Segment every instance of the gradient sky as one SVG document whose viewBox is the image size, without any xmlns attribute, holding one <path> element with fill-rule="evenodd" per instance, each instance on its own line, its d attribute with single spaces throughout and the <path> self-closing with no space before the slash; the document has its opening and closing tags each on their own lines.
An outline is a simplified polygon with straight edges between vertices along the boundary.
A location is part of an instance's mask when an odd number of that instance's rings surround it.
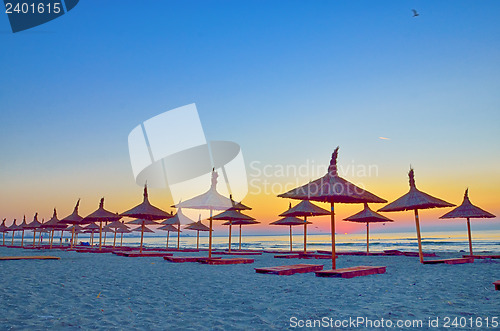
<svg viewBox="0 0 500 331">
<path fill-rule="evenodd" d="M 37 210 L 46 220 L 55 206 L 62 217 L 70 213 L 77 198 L 82 198 L 81 215 L 95 211 L 101 196 L 105 196 L 107 209 L 122 212 L 141 201 L 141 188 L 135 184 L 129 161 L 127 135 L 136 125 L 162 112 L 195 102 L 208 140 L 231 140 L 241 145 L 250 178 L 256 178 L 250 164 L 279 166 L 312 164 L 326 166 L 335 147 L 340 146 L 339 164 L 344 167 L 376 165 L 378 172 L 367 177 L 347 172 L 344 177 L 391 201 L 408 192 L 407 174 L 410 164 L 415 168 L 417 186 L 424 191 L 459 205 L 468 186 L 472 202 L 499 216 L 500 212 L 500 127 L 500 27 L 498 20 L 500 1 L 487 1 L 233 1 L 137 1 L 83 0 L 69 13 L 47 24 L 13 35 L 6 14 L 0 14 L 0 117 L 0 218 L 19 219 L 25 213 L 30 221 Z M 289 201 L 254 191 L 243 201 L 254 208 L 249 214 L 266 224 L 287 208 Z M 449 209 L 422 212 L 422 230 L 464 229 L 464 221 L 435 221 Z M 391 225 L 391 230 L 414 230 L 411 212 L 386 215 L 398 221 Z M 274 175 L 266 179 L 274 183 L 304 183 L 319 176 Z M 163 190 L 151 190 L 151 203 L 168 210 L 172 202 Z M 473 222 L 473 229 L 491 228 L 500 231 L 497 219 Z M 337 214 L 340 219 L 361 210 L 360 206 L 338 206 Z M 363 226 L 339 223 L 339 232 L 364 231 Z M 320 232 L 330 229 L 326 217 L 314 222 Z M 269 230 L 258 226 L 249 233 Z M 421 14 L 412 18 L 413 7 Z"/>
</svg>

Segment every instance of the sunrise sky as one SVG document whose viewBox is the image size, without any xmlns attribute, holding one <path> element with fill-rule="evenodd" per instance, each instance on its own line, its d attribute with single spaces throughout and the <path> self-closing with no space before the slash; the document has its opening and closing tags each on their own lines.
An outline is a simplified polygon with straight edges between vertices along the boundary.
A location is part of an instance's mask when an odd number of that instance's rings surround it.
<svg viewBox="0 0 500 331">
<path fill-rule="evenodd" d="M 243 1 L 81 1 L 70 13 L 41 26 L 13 35 L 6 14 L 0 14 L 0 115 L 0 219 L 7 218 L 7 225 L 25 214 L 30 222 L 35 212 L 47 220 L 56 206 L 60 217 L 70 214 L 77 199 L 81 198 L 81 216 L 96 210 L 101 195 L 106 197 L 106 208 L 120 213 L 142 201 L 142 188 L 134 183 L 126 139 L 133 128 L 145 120 L 173 108 L 196 103 L 207 140 L 229 140 L 240 144 L 247 169 L 250 192 L 243 202 L 254 209 L 248 213 L 266 225 L 287 208 L 289 201 L 276 197 L 282 187 L 292 188 L 324 175 L 314 170 L 327 166 L 334 148 L 340 145 L 339 164 L 346 178 L 391 202 L 408 191 L 408 167 L 414 166 L 417 186 L 425 192 L 459 205 L 468 186 L 472 203 L 500 216 L 500 129 L 500 33 L 498 1 Z M 435 221 L 449 209 L 421 211 L 422 230 L 464 229 L 464 221 Z M 389 226 L 392 231 L 414 230 L 412 212 L 384 214 L 397 221 Z M 170 211 L 171 200 L 165 190 L 151 189 L 151 203 Z M 336 212 L 339 220 L 361 210 L 361 205 L 339 205 Z M 473 222 L 473 228 L 500 230 L 499 219 Z M 338 221 L 339 232 L 363 232 L 364 226 Z M 246 233 L 280 232 L 284 229 L 259 225 Z M 315 233 L 329 230 L 328 218 L 317 218 Z M 302 166 L 307 172 L 297 175 L 280 169 Z M 412 18 L 412 9 L 421 14 Z M 359 171 L 370 167 L 372 173 Z"/>
</svg>

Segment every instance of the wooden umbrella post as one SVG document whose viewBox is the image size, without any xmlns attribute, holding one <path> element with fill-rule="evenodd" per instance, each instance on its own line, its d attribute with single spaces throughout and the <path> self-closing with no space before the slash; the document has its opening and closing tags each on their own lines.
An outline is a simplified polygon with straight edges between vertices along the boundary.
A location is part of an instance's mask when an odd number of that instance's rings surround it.
<svg viewBox="0 0 500 331">
<path fill-rule="evenodd" d="M 166 247 L 168 250 L 169 239 L 169 235 L 170 231 L 168 229 L 167 234 L 166 243 Z"/>
<path fill-rule="evenodd" d="M 180 227 L 180 223 L 179 223 L 178 227 L 177 231 L 178 230 L 177 246 L 177 250 L 180 250 L 180 230 L 181 232 Z"/>
<path fill-rule="evenodd" d="M 369 253 L 369 222 L 366 223 L 367 231 L 367 238 L 366 236 L 367 244 L 367 256 Z"/>
<path fill-rule="evenodd" d="M 93 242 L 94 232 L 92 229 L 91 236 L 91 249 L 93 246 Z"/>
<path fill-rule="evenodd" d="M 14 244 L 14 235 L 15 231 L 12 231 L 12 232 L 11 246 L 15 245 Z"/>
<path fill-rule="evenodd" d="M 100 221 L 99 232 L 99 250 L 101 250 L 102 246 L 102 221 Z"/>
<path fill-rule="evenodd" d="M 307 216 L 304 216 L 304 255 L 307 251 Z"/>
<path fill-rule="evenodd" d="M 24 237 L 24 228 L 22 231 L 22 236 L 21 247 L 23 247 Z"/>
<path fill-rule="evenodd" d="M 229 220 L 229 246 L 228 251 L 231 252 L 231 250 L 232 242 L 231 244 L 232 238 L 232 222 L 233 221 Z"/>
<path fill-rule="evenodd" d="M 469 243 L 470 255 L 473 256 L 472 241 L 471 235 L 470 218 L 467 218 L 468 235 Z"/>
<path fill-rule="evenodd" d="M 35 247 L 36 233 L 36 229 L 33 229 L 33 247 Z"/>
<path fill-rule="evenodd" d="M 123 243 L 123 231 L 121 234 L 120 247 L 122 247 Z"/>
<path fill-rule="evenodd" d="M 50 240 L 50 249 L 52 249 L 53 241 L 54 234 L 55 230 L 54 229 L 51 231 Z"/>
<path fill-rule="evenodd" d="M 241 251 L 242 235 L 242 226 L 240 223 L 239 228 L 239 251 Z"/>
<path fill-rule="evenodd" d="M 140 250 L 141 255 L 143 251 L 143 241 L 144 227 L 144 225 L 145 227 L 144 222 L 142 222 L 141 229 L 141 235 Z"/>
<path fill-rule="evenodd" d="M 332 251 L 332 269 L 335 270 L 336 268 L 336 261 L 335 242 L 335 219 L 334 204 L 335 203 L 331 202 L 331 231 Z"/>
<path fill-rule="evenodd" d="M 421 263 L 423 263 L 423 254 L 422 250 L 421 237 L 419 221 L 418 209 L 414 209 L 415 218 L 417 235 L 418 244 L 419 252 L 419 258 Z"/>
<path fill-rule="evenodd" d="M 61 231 L 60 244 L 60 248 L 62 246 L 63 238 L 63 232 L 65 231 Z"/>
<path fill-rule="evenodd" d="M 70 248 L 72 249 L 74 245 L 74 241 L 75 229 L 75 225 L 73 225 L 72 232 L 71 240 L 70 244 Z"/>
<path fill-rule="evenodd" d="M 209 227 L 209 252 L 208 257 L 211 258 L 212 254 L 212 220 L 213 222 L 212 213 L 212 209 L 210 209 Z"/>
<path fill-rule="evenodd" d="M 293 250 L 292 245 L 292 225 L 288 226 L 290 227 L 290 252 L 294 251 Z"/>
<path fill-rule="evenodd" d="M 198 229 L 197 234 L 197 251 L 199 248 L 199 232 L 200 232 Z"/>
<path fill-rule="evenodd" d="M 115 227 L 114 235 L 113 248 L 115 248 L 116 240 L 116 233 L 117 229 Z"/>
<path fill-rule="evenodd" d="M 104 236 L 103 245 L 105 246 L 106 245 L 107 231 L 105 231 Z M 106 227 L 108 223 L 108 222 L 106 220 L 105 225 Z"/>
</svg>

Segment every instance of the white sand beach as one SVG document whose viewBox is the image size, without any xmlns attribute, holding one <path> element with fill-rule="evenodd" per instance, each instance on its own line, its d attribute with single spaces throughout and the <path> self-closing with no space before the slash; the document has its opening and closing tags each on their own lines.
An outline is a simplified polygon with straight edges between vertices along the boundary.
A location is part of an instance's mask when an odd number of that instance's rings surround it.
<svg viewBox="0 0 500 331">
<path fill-rule="evenodd" d="M 256 260 L 254 264 L 213 266 L 196 263 L 169 263 L 158 257 L 127 258 L 109 254 L 94 254 L 55 250 L 37 251 L 0 247 L 0 255 L 48 255 L 61 257 L 56 261 L 0 261 L 1 279 L 0 325 L 2 329 L 23 330 L 50 329 L 162 329 L 203 330 L 294 329 L 290 321 L 327 319 L 340 320 L 360 317 L 373 320 L 422 320 L 423 329 L 429 328 L 427 320 L 439 318 L 440 329 L 447 318 L 461 317 L 493 321 L 493 317 L 500 318 L 498 306 L 500 291 L 495 291 L 492 283 L 500 278 L 500 260 L 477 260 L 473 263 L 458 265 L 421 265 L 417 257 L 395 256 L 339 256 L 338 267 L 365 265 L 388 266 L 385 274 L 346 279 L 317 277 L 312 273 L 284 276 L 257 274 L 253 268 L 302 263 L 324 264 L 328 270 L 331 260 L 274 259 L 273 254 L 266 253 L 261 256 L 250 256 Z M 439 258 L 460 257 L 459 253 L 439 253 Z M 194 253 L 175 253 L 176 256 L 189 255 L 206 255 L 206 252 Z"/>
</svg>

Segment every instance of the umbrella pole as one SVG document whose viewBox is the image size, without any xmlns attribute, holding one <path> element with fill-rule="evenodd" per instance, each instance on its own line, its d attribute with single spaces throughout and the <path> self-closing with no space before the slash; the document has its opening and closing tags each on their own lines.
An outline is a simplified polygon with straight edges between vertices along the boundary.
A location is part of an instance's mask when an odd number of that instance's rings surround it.
<svg viewBox="0 0 500 331">
<path fill-rule="evenodd" d="M 419 253 L 419 258 L 421 263 L 423 263 L 423 255 L 421 241 L 421 237 L 419 221 L 418 209 L 415 209 L 414 211 L 415 217 L 416 227 L 418 243 Z"/>
<path fill-rule="evenodd" d="M 178 226 L 178 231 L 177 250 L 181 249 L 180 248 L 180 223 Z"/>
<path fill-rule="evenodd" d="M 145 227 L 144 222 L 142 222 L 141 229 L 141 238 L 140 249 L 140 253 L 142 254 L 143 249 L 142 245 L 143 247 L 143 241 L 144 227 L 144 225 Z"/>
<path fill-rule="evenodd" d="M 336 268 L 336 261 L 335 242 L 335 219 L 334 204 L 335 203 L 331 202 L 331 231 L 332 251 L 332 269 L 335 270 Z"/>
<path fill-rule="evenodd" d="M 199 231 L 197 231 L 197 251 L 199 248 Z"/>
<path fill-rule="evenodd" d="M 304 253 L 306 253 L 307 249 L 307 216 L 305 216 L 304 219 Z"/>
<path fill-rule="evenodd" d="M 171 231 L 167 231 L 167 234 L 166 247 L 168 250 L 169 236 L 169 232 Z"/>
<path fill-rule="evenodd" d="M 24 228 L 22 231 L 22 236 L 21 247 L 23 247 L 24 235 Z"/>
<path fill-rule="evenodd" d="M 63 232 L 65 231 L 61 231 L 60 244 L 60 246 L 62 246 L 63 236 Z"/>
<path fill-rule="evenodd" d="M 103 244 L 105 247 L 106 243 L 107 231 L 105 231 L 104 236 Z M 106 226 L 107 226 L 108 222 L 106 220 L 105 225 Z"/>
<path fill-rule="evenodd" d="M 102 241 L 101 243 L 102 237 L 102 221 L 100 221 L 99 234 L 99 250 L 101 250 L 102 246 Z"/>
<path fill-rule="evenodd" d="M 75 233 L 75 227 L 74 229 L 75 224 L 72 229 L 72 232 L 70 245 L 70 249 L 72 249 L 74 245 Z"/>
<path fill-rule="evenodd" d="M 5 232 L 3 232 L 3 246 L 5 246 Z"/>
<path fill-rule="evenodd" d="M 93 243 L 94 231 L 92 231 L 91 234 L 91 249 L 93 247 Z"/>
<path fill-rule="evenodd" d="M 468 232 L 469 243 L 470 255 L 473 256 L 472 242 L 471 233 L 470 220 L 471 219 L 467 218 L 467 222 Z"/>
<path fill-rule="evenodd" d="M 53 241 L 54 234 L 55 230 L 54 229 L 51 231 L 50 238 L 50 249 L 52 249 Z"/>
<path fill-rule="evenodd" d="M 117 231 L 116 227 L 115 230 L 114 235 L 113 248 L 115 248 L 116 240 L 116 229 Z"/>
<path fill-rule="evenodd" d="M 123 231 L 121 234 L 120 247 L 122 247 L 123 241 Z"/>
<path fill-rule="evenodd" d="M 231 248 L 232 244 L 231 242 L 232 238 L 232 222 L 230 219 L 229 224 L 229 247 L 228 251 L 231 252 Z"/>
<path fill-rule="evenodd" d="M 75 242 L 78 243 L 78 233 L 76 233 L 75 236 Z M 76 246 L 76 244 L 73 245 Z"/>
<path fill-rule="evenodd" d="M 209 253 L 208 257 L 211 258 L 212 254 L 212 209 L 210 209 L 209 227 Z"/>
<path fill-rule="evenodd" d="M 241 245 L 242 239 L 241 241 L 242 236 L 241 235 L 242 230 L 242 226 L 240 223 L 239 228 L 239 249 L 241 252 Z"/>
<path fill-rule="evenodd" d="M 15 231 L 12 231 L 12 235 L 11 246 L 15 245 L 14 244 L 14 235 Z"/>
<path fill-rule="evenodd" d="M 33 230 L 33 247 L 35 247 L 36 234 L 36 230 Z"/>
<path fill-rule="evenodd" d="M 293 251 L 292 246 L 292 227 L 290 224 L 290 252 L 291 252 Z"/>
<path fill-rule="evenodd" d="M 367 244 L 367 256 L 369 253 L 369 224 L 367 221 L 366 225 L 367 229 L 367 238 L 366 236 Z"/>
</svg>

